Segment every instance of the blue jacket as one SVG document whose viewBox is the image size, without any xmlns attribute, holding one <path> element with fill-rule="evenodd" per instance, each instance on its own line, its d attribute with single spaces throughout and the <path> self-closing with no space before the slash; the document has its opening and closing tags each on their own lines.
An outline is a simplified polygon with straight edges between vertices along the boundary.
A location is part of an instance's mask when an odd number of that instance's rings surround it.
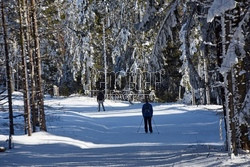
<svg viewBox="0 0 250 167">
<path fill-rule="evenodd" d="M 147 102 L 143 105 L 142 109 L 142 113 L 143 117 L 152 117 L 153 115 L 153 109 L 151 104 Z"/>
</svg>

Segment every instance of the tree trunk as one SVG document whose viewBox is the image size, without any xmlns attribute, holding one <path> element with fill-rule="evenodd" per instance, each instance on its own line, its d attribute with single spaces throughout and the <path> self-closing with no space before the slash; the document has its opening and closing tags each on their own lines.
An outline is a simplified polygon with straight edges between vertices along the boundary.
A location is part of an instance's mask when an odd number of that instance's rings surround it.
<svg viewBox="0 0 250 167">
<path fill-rule="evenodd" d="M 237 95 L 233 97 L 237 97 L 238 98 L 234 98 L 236 106 L 235 107 L 237 111 L 237 135 L 237 144 L 238 148 L 242 148 L 244 150 L 249 150 L 250 148 L 250 142 L 248 138 L 248 125 L 247 123 L 248 121 L 246 116 L 242 117 L 241 115 L 243 114 L 242 112 L 245 107 L 246 107 L 247 103 L 245 100 L 246 100 L 248 95 L 247 94 L 248 92 L 246 84 L 248 83 L 246 73 L 244 74 L 240 74 L 242 70 L 250 71 L 246 68 L 250 68 L 244 66 L 244 60 L 245 62 L 247 61 L 247 57 L 242 61 L 240 61 L 237 65 L 235 69 L 236 73 L 235 74 L 235 79 Z M 239 123 L 239 119 L 243 119 L 245 121 L 240 122 Z"/>
<path fill-rule="evenodd" d="M 211 100 L 210 94 L 210 90 L 211 92 L 210 87 L 209 79 L 208 66 L 208 60 L 207 53 L 208 55 L 207 46 L 205 46 L 204 55 L 204 69 L 205 77 L 204 75 L 205 79 L 205 91 L 206 103 L 207 105 L 211 104 L 210 98 Z"/>
<path fill-rule="evenodd" d="M 227 138 L 228 153 L 231 157 L 232 151 L 232 142 L 231 140 L 232 132 L 230 128 L 231 128 L 230 110 L 229 105 L 229 95 L 228 84 L 227 75 L 229 74 L 225 74 L 224 78 L 225 100 L 225 110 L 226 124 L 227 130 L 226 128 Z M 225 19 L 223 14 L 221 17 L 221 23 L 222 37 L 221 35 L 222 41 L 222 57 L 224 58 L 226 55 L 226 34 Z"/>
<path fill-rule="evenodd" d="M 7 78 L 7 86 L 8 94 L 9 112 L 9 130 L 10 128 L 9 135 L 9 149 L 11 149 L 11 141 L 12 137 L 11 137 L 14 133 L 13 115 L 12 102 L 12 91 L 11 76 L 11 72 L 9 62 L 9 53 L 7 39 L 7 29 L 5 20 L 4 9 L 4 3 L 3 0 L 1 5 L 2 11 L 2 18 L 3 36 L 4 40 L 5 54 L 6 70 Z"/>
<path fill-rule="evenodd" d="M 41 72 L 42 71 L 41 66 L 41 62 L 40 47 L 38 31 L 37 19 L 36 14 L 36 4 L 35 0 L 31 0 L 32 18 L 33 27 L 35 44 L 35 59 L 36 65 L 37 83 L 37 89 L 38 87 L 37 94 L 38 105 L 40 120 L 40 130 L 45 131 L 47 131 L 46 124 L 44 107 L 44 103 L 43 90 Z"/>
<path fill-rule="evenodd" d="M 192 96 L 192 105 L 196 105 L 196 101 L 195 90 L 194 88 L 191 88 Z"/>
<path fill-rule="evenodd" d="M 248 118 L 246 115 L 244 118 L 246 122 L 245 123 L 240 125 L 240 140 L 241 148 L 244 150 L 250 150 L 250 142 L 249 127 L 250 119 L 249 114 L 250 116 L 249 110 L 250 112 L 250 105 L 249 107 L 250 101 L 250 51 L 249 53 L 250 45 L 250 33 L 248 33 L 247 36 L 248 36 L 246 41 L 247 45 L 245 45 L 245 50 L 248 50 L 248 52 L 246 52 L 246 57 L 243 59 L 241 68 L 245 70 L 247 72 L 243 75 L 238 75 L 237 81 L 240 83 L 238 87 L 239 89 L 240 94 L 244 94 L 244 96 L 241 96 L 240 101 L 243 101 L 241 108 L 241 113 L 239 114 L 242 114 L 242 112 L 247 114 L 248 112 Z M 250 31 L 250 27 L 249 26 L 246 32 L 248 32 Z M 239 70 L 240 73 L 243 70 Z"/>
<path fill-rule="evenodd" d="M 227 78 L 228 82 L 228 84 L 224 86 L 227 86 L 229 91 L 227 97 L 229 100 L 228 106 L 229 108 L 229 118 L 231 123 L 230 126 L 231 130 L 231 134 L 232 152 L 235 154 L 233 155 L 237 155 L 238 154 L 237 149 L 237 142 L 236 131 L 237 123 L 235 115 L 236 111 L 235 109 L 235 105 L 234 96 L 235 96 L 234 79 L 233 70 L 235 69 L 232 69 L 228 74 Z"/>
<path fill-rule="evenodd" d="M 229 97 L 229 91 L 226 85 L 225 87 L 225 107 L 226 113 L 225 111 L 226 119 L 226 125 L 227 141 L 228 153 L 231 157 L 232 151 L 232 144 L 231 137 L 232 139 L 231 135 L 232 137 L 231 124 L 230 114 L 229 101 L 230 101 L 228 95 Z M 226 81 L 225 77 L 224 80 L 225 84 L 229 84 Z"/>
<path fill-rule="evenodd" d="M 31 27 L 30 14 L 29 10 L 30 10 L 28 3 L 29 4 L 28 0 L 26 0 L 27 12 L 27 16 L 29 16 L 25 18 L 25 22 L 27 26 L 27 30 L 25 36 L 26 36 L 27 44 L 26 43 L 29 59 L 30 79 L 31 93 L 31 97 L 30 101 L 31 105 L 32 125 L 33 132 L 37 131 L 36 130 L 36 127 L 38 123 L 38 115 L 36 99 L 36 91 L 35 74 L 35 68 L 33 54 L 31 46 L 31 38 L 32 40 L 31 33 L 32 35 Z"/>
<path fill-rule="evenodd" d="M 23 82 L 24 100 L 24 107 L 25 113 L 24 111 L 26 129 L 29 137 L 30 136 L 31 136 L 32 131 L 31 128 L 30 109 L 30 99 L 28 81 L 27 62 L 26 57 L 25 40 L 24 36 L 24 32 L 28 33 L 26 28 L 25 30 L 25 26 L 27 29 L 28 24 L 24 25 L 23 20 L 26 20 L 27 18 L 27 8 L 25 2 L 25 0 L 22 0 L 22 3 L 20 0 L 18 1 L 19 5 L 20 23 L 20 30 L 21 48 L 22 62 L 23 76 L 22 78 Z"/>
</svg>

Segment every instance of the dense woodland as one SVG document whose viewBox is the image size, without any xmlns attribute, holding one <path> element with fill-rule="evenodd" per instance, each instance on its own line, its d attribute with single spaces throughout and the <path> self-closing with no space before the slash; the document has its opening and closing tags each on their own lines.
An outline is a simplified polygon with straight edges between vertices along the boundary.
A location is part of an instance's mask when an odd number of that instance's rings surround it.
<svg viewBox="0 0 250 167">
<path fill-rule="evenodd" d="M 190 104 L 216 104 L 223 105 L 225 124 L 227 132 L 227 147 L 229 154 L 238 154 L 240 150 L 250 150 L 249 132 L 250 116 L 250 26 L 249 7 L 249 0 L 205 0 L 201 1 L 195 0 L 1 0 L 0 59 L 0 77 L 1 99 L 8 97 L 10 121 L 10 134 L 14 134 L 11 95 L 14 90 L 23 92 L 24 100 L 24 112 L 28 136 L 40 126 L 40 130 L 46 131 L 46 124 L 43 100 L 44 94 L 59 95 L 67 96 L 74 93 L 78 93 L 88 96 L 94 96 L 97 90 L 104 90 L 107 98 L 118 96 L 123 100 L 139 100 L 145 95 L 152 94 L 156 97 L 151 100 L 162 102 L 172 102 L 179 101 Z M 7 90 L 9 96 L 2 94 Z"/>
</svg>

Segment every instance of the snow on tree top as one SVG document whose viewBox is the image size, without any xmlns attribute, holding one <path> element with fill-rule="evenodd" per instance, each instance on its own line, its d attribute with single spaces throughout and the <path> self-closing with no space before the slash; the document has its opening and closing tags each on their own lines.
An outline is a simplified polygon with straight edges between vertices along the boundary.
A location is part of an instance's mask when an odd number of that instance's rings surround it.
<svg viewBox="0 0 250 167">
<path fill-rule="evenodd" d="M 215 16 L 219 16 L 225 12 L 225 11 L 235 8 L 236 4 L 235 0 L 214 0 L 211 7 L 210 8 L 208 12 L 207 21 L 208 22 L 212 22 Z"/>
</svg>

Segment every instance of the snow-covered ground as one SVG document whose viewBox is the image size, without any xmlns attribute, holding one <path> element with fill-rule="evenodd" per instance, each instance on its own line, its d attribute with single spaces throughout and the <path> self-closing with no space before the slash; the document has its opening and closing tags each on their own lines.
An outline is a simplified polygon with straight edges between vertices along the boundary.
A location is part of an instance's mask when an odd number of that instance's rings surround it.
<svg viewBox="0 0 250 167">
<path fill-rule="evenodd" d="M 227 166 L 250 166 L 250 155 L 244 154 L 238 157 L 230 159 L 224 149 L 225 134 L 224 129 L 224 121 L 221 114 L 221 106 L 189 106 L 181 104 L 164 104 L 154 103 L 153 134 L 144 134 L 141 112 L 142 103 L 136 103 L 132 105 L 126 102 L 106 100 L 104 104 L 106 108 L 106 111 L 97 112 L 96 98 L 82 97 L 76 95 L 66 98 L 60 97 L 54 98 L 46 97 L 45 105 L 47 126 L 48 132 L 37 132 L 32 134 L 32 136 L 23 135 L 23 117 L 15 117 L 15 134 L 13 137 L 14 148 L 0 153 L 0 166 L 112 166 L 116 167 L 123 166 Z M 7 146 L 6 140 L 8 137 L 8 112 L 0 112 L 0 146 Z M 15 92 L 14 105 L 15 115 L 22 113 L 22 107 L 21 94 Z"/>
</svg>

